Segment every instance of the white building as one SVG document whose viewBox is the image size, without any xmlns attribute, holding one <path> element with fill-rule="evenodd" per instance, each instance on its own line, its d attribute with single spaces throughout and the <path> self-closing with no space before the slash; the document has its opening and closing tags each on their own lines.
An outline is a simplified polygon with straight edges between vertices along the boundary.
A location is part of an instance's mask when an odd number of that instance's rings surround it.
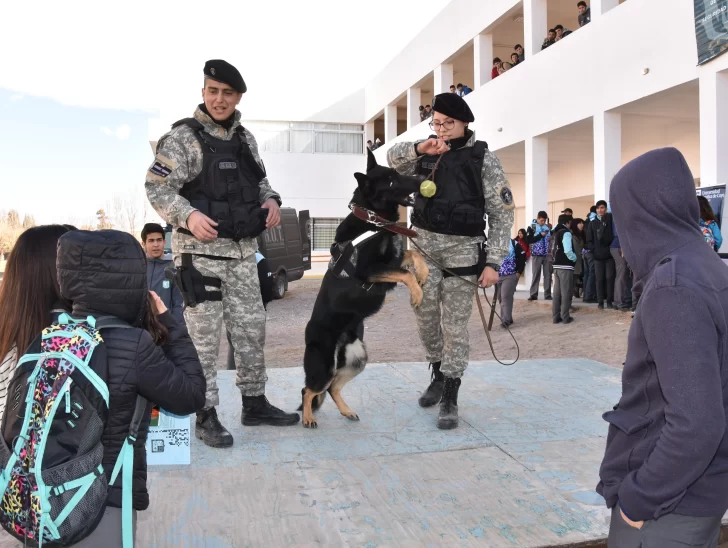
<svg viewBox="0 0 728 548">
<path fill-rule="evenodd" d="M 582 218 L 595 201 L 607 197 L 611 178 L 622 165 L 646 151 L 663 146 L 676 146 L 685 155 L 699 187 L 727 183 L 728 175 L 728 54 L 698 67 L 693 7 L 691 0 L 590 0 L 591 23 L 579 29 L 577 0 L 453 0 L 365 88 L 303 122 L 280 124 L 248 122 L 260 144 L 270 179 L 288 206 L 311 210 L 316 248 L 327 249 L 329 233 L 322 232 L 348 213 L 347 205 L 355 184 L 353 172 L 365 170 L 364 141 L 378 137 L 386 144 L 375 153 L 380 163 L 385 163 L 386 149 L 397 141 L 423 139 L 432 133 L 426 122 L 419 122 L 418 106 L 430 103 L 434 94 L 448 91 L 451 84 L 463 83 L 474 89 L 466 98 L 474 113 L 476 134 L 501 158 L 517 202 L 515 232 L 544 208 L 554 220 L 565 206 Z M 509 59 L 517 42 L 525 47 L 526 60 L 491 81 L 492 58 Z M 542 52 L 540 47 L 548 31 L 559 23 L 574 32 Z M 163 131 L 151 131 L 154 141 Z"/>
</svg>

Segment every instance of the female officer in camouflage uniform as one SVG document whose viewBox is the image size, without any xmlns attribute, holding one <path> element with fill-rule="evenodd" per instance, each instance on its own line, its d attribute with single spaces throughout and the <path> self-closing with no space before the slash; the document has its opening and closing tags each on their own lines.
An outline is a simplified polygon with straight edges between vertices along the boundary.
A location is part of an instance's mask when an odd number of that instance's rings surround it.
<svg viewBox="0 0 728 548">
<path fill-rule="evenodd" d="M 418 173 L 434 180 L 438 191 L 431 198 L 417 196 L 411 219 L 419 235 L 415 242 L 432 258 L 425 257 L 431 272 L 423 288 L 424 296 L 421 306 L 415 310 L 421 340 L 432 369 L 432 382 L 418 401 L 423 408 L 441 403 L 437 427 L 449 430 L 458 426 L 457 394 L 469 359 L 469 338 L 467 324 L 472 312 L 475 287 L 466 281 L 489 287 L 498 282 L 498 270 L 508 251 L 515 206 L 510 188 L 499 160 L 482 141 L 476 141 L 474 133 L 467 125 L 475 120 L 473 114 L 463 97 L 444 92 L 433 99 L 433 117 L 430 125 L 437 135 L 424 141 L 396 143 L 388 151 L 388 164 L 400 173 L 410 175 Z M 432 259 L 461 276 L 467 281 L 447 274 Z M 485 216 L 488 222 L 488 243 L 485 247 Z M 481 255 L 484 250 L 487 254 L 485 261 Z"/>
</svg>

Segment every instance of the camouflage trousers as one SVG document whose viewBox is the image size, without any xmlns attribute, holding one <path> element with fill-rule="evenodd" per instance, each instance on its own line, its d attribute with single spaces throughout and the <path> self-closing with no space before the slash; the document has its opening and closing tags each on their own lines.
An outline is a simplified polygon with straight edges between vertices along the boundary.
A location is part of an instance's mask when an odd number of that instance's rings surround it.
<svg viewBox="0 0 728 548">
<path fill-rule="evenodd" d="M 243 259 L 218 260 L 193 255 L 193 266 L 204 276 L 219 278 L 222 283 L 222 301 L 209 301 L 185 308 L 184 315 L 189 333 L 198 353 L 207 381 L 205 409 L 219 404 L 217 381 L 217 361 L 222 332 L 223 321 L 231 336 L 237 372 L 236 384 L 244 396 L 256 396 L 264 393 L 267 379 L 264 356 L 266 316 L 261 297 L 255 254 Z M 180 257 L 176 256 L 175 263 L 179 266 Z M 206 289 L 216 291 L 211 286 Z"/>
<path fill-rule="evenodd" d="M 423 299 L 419 308 L 414 308 L 421 342 L 425 348 L 427 360 L 431 362 L 441 361 L 441 371 L 446 377 L 461 378 L 469 362 L 469 341 L 468 322 L 472 313 L 475 288 L 457 277 L 444 278 L 442 270 L 425 257 L 429 270 L 429 276 L 423 287 Z M 448 268 L 471 266 L 475 261 L 472 250 L 466 250 L 460 255 L 450 249 L 433 254 L 433 258 Z M 465 276 L 466 280 L 476 283 L 478 276 Z"/>
</svg>

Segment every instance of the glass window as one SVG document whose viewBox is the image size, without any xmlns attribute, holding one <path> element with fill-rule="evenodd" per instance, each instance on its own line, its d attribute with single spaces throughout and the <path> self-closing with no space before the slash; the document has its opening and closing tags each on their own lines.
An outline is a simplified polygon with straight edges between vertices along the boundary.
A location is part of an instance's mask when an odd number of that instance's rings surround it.
<svg viewBox="0 0 728 548">
<path fill-rule="evenodd" d="M 329 251 L 334 241 L 337 226 L 344 220 L 339 218 L 314 218 L 313 220 L 312 241 L 312 248 L 315 250 L 322 250 Z"/>
<path fill-rule="evenodd" d="M 313 131 L 307 131 L 291 130 L 290 135 L 290 151 L 298 153 L 313 153 Z"/>
<path fill-rule="evenodd" d="M 338 139 L 339 135 L 338 133 L 317 131 L 315 134 L 315 153 L 338 153 Z"/>
<path fill-rule="evenodd" d="M 317 130 L 331 130 L 338 131 L 339 129 L 339 124 L 317 123 L 314 124 L 314 129 Z"/>
<path fill-rule="evenodd" d="M 362 154 L 364 150 L 364 143 L 363 145 L 364 138 L 363 134 L 357 133 L 338 133 L 338 153 L 345 154 Z"/>
</svg>

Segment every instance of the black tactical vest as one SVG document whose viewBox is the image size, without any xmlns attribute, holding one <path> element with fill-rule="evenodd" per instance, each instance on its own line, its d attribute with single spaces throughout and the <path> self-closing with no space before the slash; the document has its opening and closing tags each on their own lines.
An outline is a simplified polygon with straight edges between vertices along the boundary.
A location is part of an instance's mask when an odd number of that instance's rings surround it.
<svg viewBox="0 0 728 548">
<path fill-rule="evenodd" d="M 193 118 L 187 118 L 174 123 L 172 128 L 185 124 L 194 131 L 203 152 L 203 166 L 199 175 L 180 189 L 180 195 L 187 199 L 192 206 L 218 223 L 216 228 L 219 238 L 229 238 L 235 241 L 245 238 L 254 238 L 264 231 L 268 210 L 262 208 L 259 200 L 260 190 L 259 183 L 265 176 L 265 172 L 255 160 L 241 126 L 229 141 L 216 138 L 205 132 L 202 124 Z M 181 232 L 190 233 L 183 228 Z"/>
<path fill-rule="evenodd" d="M 442 157 L 435 173 L 436 192 L 433 197 L 427 198 L 417 193 L 411 219 L 414 226 L 436 233 L 469 236 L 483 236 L 485 229 L 485 203 L 483 191 L 482 168 L 487 144 L 482 141 L 476 141 L 473 147 L 465 147 L 447 152 Z M 439 156 L 423 156 L 418 160 L 417 173 L 429 178 Z"/>
</svg>

